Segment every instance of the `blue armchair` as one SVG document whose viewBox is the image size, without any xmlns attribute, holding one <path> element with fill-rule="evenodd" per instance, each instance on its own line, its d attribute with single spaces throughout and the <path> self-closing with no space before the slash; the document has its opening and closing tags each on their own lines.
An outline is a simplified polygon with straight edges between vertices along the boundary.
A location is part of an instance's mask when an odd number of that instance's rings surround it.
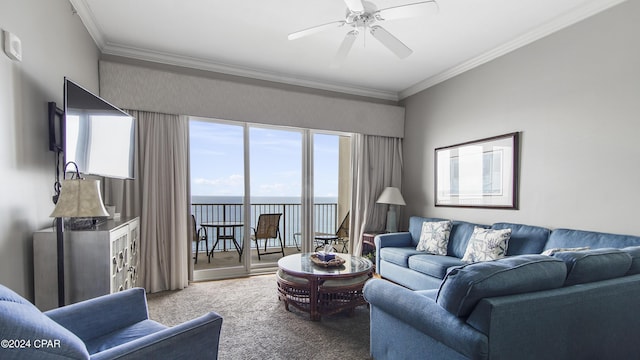
<svg viewBox="0 0 640 360">
<path fill-rule="evenodd" d="M 168 327 L 149 319 L 145 291 L 140 287 L 88 300 L 48 311 L 43 313 L 32 304 L 11 290 L 0 284 L 0 339 L 2 343 L 0 350 L 0 358 L 5 359 L 174 359 L 182 358 L 195 359 L 217 359 L 219 341 L 222 319 L 217 313 L 212 312 L 174 327 Z"/>
</svg>

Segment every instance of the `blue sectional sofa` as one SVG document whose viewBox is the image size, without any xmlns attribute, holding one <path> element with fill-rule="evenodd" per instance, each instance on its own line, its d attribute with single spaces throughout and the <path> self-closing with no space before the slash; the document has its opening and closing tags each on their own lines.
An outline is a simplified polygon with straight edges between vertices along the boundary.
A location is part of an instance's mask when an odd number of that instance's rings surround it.
<svg viewBox="0 0 640 360">
<path fill-rule="evenodd" d="M 640 313 L 640 237 L 564 229 L 551 230 L 535 226 L 504 223 L 484 225 L 453 221 L 446 255 L 432 255 L 416 250 L 423 222 L 443 221 L 443 219 L 411 217 L 409 232 L 378 235 L 375 240 L 377 270 L 383 279 L 372 279 L 364 286 L 364 295 L 371 307 L 371 356 L 375 359 L 590 359 L 633 359 L 640 355 Z M 466 263 L 461 260 L 475 226 L 496 229 L 512 229 L 505 258 L 486 262 Z M 562 251 L 549 256 L 539 254 L 548 249 L 586 248 L 580 251 Z"/>
<path fill-rule="evenodd" d="M 422 290 L 438 288 L 447 271 L 451 267 L 467 264 L 461 260 L 466 249 L 469 240 L 476 226 L 491 229 L 511 229 L 511 236 L 508 243 L 507 256 L 530 254 L 539 254 L 548 249 L 561 248 L 588 247 L 592 249 L 612 247 L 640 246 L 640 237 L 564 229 L 551 230 L 537 226 L 507 223 L 502 222 L 491 225 L 478 224 L 452 220 L 453 225 L 450 233 L 447 251 L 447 256 L 433 255 L 415 249 L 420 239 L 423 222 L 428 221 L 434 222 L 447 220 L 439 218 L 427 218 L 415 216 L 410 218 L 408 232 L 382 234 L 375 237 L 376 253 L 376 271 L 384 278 L 413 290 Z"/>
</svg>

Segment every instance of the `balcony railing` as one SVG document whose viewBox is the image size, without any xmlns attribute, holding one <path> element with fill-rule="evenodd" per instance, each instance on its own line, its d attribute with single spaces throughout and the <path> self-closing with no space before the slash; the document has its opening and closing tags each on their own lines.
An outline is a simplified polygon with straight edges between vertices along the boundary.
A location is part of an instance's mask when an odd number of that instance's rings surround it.
<svg viewBox="0 0 640 360">
<path fill-rule="evenodd" d="M 302 233 L 300 221 L 301 215 L 301 204 L 290 203 L 268 204 L 255 203 L 250 205 L 250 222 L 243 221 L 243 214 L 244 204 L 201 203 L 191 204 L 191 210 L 196 219 L 198 227 L 201 223 L 222 221 L 239 222 L 244 222 L 245 226 L 255 227 L 260 214 L 275 213 L 281 213 L 280 228 L 282 239 L 286 247 L 300 246 L 298 234 Z M 335 233 L 337 226 L 337 203 L 315 203 L 314 208 L 315 219 L 314 226 L 314 232 Z M 238 231 L 236 234 L 238 243 L 243 245 L 244 231 Z M 220 242 L 214 250 L 222 250 L 224 245 Z M 213 241 L 215 234 L 208 234 L 210 241 Z M 279 246 L 279 244 L 272 244 L 269 246 Z M 293 237 L 298 235 L 298 239 Z"/>
</svg>

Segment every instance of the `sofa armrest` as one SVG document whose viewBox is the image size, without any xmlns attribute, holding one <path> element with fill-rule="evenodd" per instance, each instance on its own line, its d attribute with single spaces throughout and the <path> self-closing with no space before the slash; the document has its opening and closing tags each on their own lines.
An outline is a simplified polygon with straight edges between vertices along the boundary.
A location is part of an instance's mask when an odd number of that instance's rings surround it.
<svg viewBox="0 0 640 360">
<path fill-rule="evenodd" d="M 91 360 L 120 359 L 217 359 L 220 334 L 223 318 L 215 312 L 211 312 L 202 316 L 183 323 L 140 338 L 124 344 L 91 355 Z"/>
<path fill-rule="evenodd" d="M 400 232 L 396 233 L 390 233 L 380 234 L 374 237 L 375 249 L 375 260 L 377 269 L 380 269 L 380 250 L 384 247 L 406 247 L 411 246 L 412 238 L 411 233 L 407 232 Z"/>
<path fill-rule="evenodd" d="M 410 232 L 400 232 L 396 233 L 390 233 L 380 234 L 374 237 L 374 242 L 377 250 L 384 247 L 404 247 L 411 246 L 411 242 L 412 240 Z"/>
<path fill-rule="evenodd" d="M 48 311 L 43 313 L 70 331 L 84 341 L 104 335 L 123 327 L 148 319 L 146 296 L 144 288 L 134 288 L 119 292 L 102 296 Z"/>
<path fill-rule="evenodd" d="M 372 279 L 365 284 L 364 291 L 364 296 L 373 308 L 377 308 L 396 318 L 407 325 L 412 327 L 461 354 L 469 358 L 485 358 L 488 354 L 488 339 L 485 335 L 468 325 L 464 320 L 453 315 L 440 306 L 432 299 L 405 288 L 382 279 Z M 372 324 L 372 326 L 383 326 L 383 324 Z"/>
</svg>

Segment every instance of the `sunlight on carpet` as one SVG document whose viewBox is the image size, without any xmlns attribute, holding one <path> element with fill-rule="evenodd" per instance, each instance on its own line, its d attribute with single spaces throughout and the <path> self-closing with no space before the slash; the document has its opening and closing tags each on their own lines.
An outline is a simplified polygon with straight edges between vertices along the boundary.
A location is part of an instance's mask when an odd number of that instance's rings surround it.
<svg viewBox="0 0 640 360">
<path fill-rule="evenodd" d="M 291 312 L 286 312 L 283 302 L 277 300 L 276 282 L 275 275 L 264 275 L 245 278 L 194 283 L 184 290 L 148 294 L 149 312 L 152 319 L 169 326 L 173 326 L 212 311 L 219 313 L 223 318 L 219 355 L 219 359 L 335 359 L 339 358 L 358 359 L 369 359 L 369 312 L 366 306 L 357 307 L 353 318 L 343 314 L 323 317 L 321 321 L 314 322 L 309 320 L 309 315 L 291 307 Z"/>
</svg>

